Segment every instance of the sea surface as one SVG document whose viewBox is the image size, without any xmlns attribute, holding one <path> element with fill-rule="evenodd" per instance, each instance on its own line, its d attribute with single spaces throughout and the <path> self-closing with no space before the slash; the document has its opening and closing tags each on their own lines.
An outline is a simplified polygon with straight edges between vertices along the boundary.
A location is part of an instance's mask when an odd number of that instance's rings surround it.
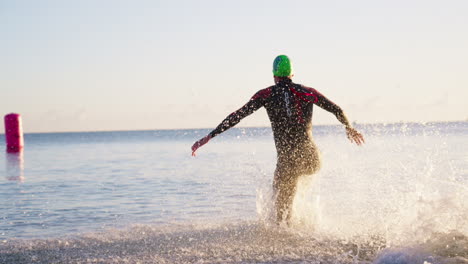
<svg viewBox="0 0 468 264">
<path fill-rule="evenodd" d="M 191 144 L 211 131 L 206 129 L 69 133 L 40 133 L 26 134 L 24 152 L 10 155 L 0 150 L 0 263 L 316 263 L 419 264 L 468 263 L 468 122 L 445 123 L 412 123 L 355 125 L 366 137 L 366 145 L 359 147 L 349 143 L 341 126 L 314 126 L 313 135 L 322 155 L 322 169 L 315 175 L 304 176 L 300 181 L 294 203 L 293 220 L 290 226 L 273 224 L 272 182 L 276 158 L 271 128 L 234 128 L 220 135 L 198 150 L 196 158 L 191 156 Z M 0 149 L 5 149 L 4 137 L 0 134 Z"/>
</svg>

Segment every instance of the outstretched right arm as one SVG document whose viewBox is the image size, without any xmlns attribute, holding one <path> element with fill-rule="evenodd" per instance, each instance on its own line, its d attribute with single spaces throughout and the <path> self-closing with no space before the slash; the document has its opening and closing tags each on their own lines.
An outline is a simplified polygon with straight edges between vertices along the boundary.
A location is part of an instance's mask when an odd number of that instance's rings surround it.
<svg viewBox="0 0 468 264">
<path fill-rule="evenodd" d="M 329 112 L 333 113 L 336 117 L 345 127 L 347 136 L 350 141 L 355 143 L 358 145 L 365 143 L 363 135 L 353 128 L 347 118 L 343 110 L 337 105 L 316 90 L 312 88 L 308 88 L 313 94 L 316 99 L 315 102 L 318 106 L 324 109 Z"/>
</svg>

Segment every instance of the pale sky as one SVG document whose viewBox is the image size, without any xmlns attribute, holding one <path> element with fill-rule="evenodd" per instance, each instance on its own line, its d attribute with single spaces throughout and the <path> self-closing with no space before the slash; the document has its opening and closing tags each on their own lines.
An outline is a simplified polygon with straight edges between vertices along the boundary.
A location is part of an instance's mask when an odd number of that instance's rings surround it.
<svg viewBox="0 0 468 264">
<path fill-rule="evenodd" d="M 14 112 L 22 114 L 24 132 L 125 130 L 186 128 L 213 128 L 229 114 L 244 104 L 257 91 L 273 84 L 271 66 L 276 55 L 285 54 L 291 58 L 295 69 L 295 81 L 315 88 L 344 109 L 350 120 L 362 123 L 412 121 L 416 122 L 466 120 L 468 113 L 468 0 L 424 1 L 362 1 L 254 1 L 192 0 L 143 1 L 87 0 L 71 1 L 0 0 L 0 114 Z M 265 110 L 260 110 L 241 122 L 239 126 L 269 126 Z M 313 124 L 339 124 L 334 116 L 316 107 Z"/>
</svg>

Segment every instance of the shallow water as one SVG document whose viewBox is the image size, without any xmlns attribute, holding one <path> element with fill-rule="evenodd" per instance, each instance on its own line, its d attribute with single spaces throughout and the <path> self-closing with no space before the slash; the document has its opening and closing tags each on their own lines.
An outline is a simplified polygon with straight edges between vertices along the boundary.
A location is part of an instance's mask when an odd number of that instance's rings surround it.
<svg viewBox="0 0 468 264">
<path fill-rule="evenodd" d="M 366 136 L 366 146 L 359 148 L 348 143 L 341 128 L 333 126 L 314 127 L 314 136 L 322 154 L 323 167 L 319 174 L 302 178 L 295 201 L 292 227 L 278 226 L 271 223 L 272 209 L 271 181 L 275 165 L 275 151 L 270 129 L 232 129 L 200 149 L 196 158 L 190 157 L 190 145 L 209 130 L 191 130 L 34 134 L 26 135 L 23 155 L 0 154 L 0 171 L 5 173 L 0 180 L 0 263 L 380 263 L 468 263 L 468 146 L 468 123 L 371 125 L 359 127 Z"/>
</svg>

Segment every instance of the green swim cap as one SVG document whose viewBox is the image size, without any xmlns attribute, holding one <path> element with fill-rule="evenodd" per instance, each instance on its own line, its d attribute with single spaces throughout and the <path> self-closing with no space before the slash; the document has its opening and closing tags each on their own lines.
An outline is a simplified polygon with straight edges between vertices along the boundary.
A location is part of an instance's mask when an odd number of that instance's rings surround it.
<svg viewBox="0 0 468 264">
<path fill-rule="evenodd" d="M 289 58 L 285 55 L 280 55 L 275 58 L 275 59 L 273 63 L 273 72 L 274 76 L 282 77 L 286 77 L 292 75 L 293 71 L 292 69 L 292 65 Z"/>
</svg>

